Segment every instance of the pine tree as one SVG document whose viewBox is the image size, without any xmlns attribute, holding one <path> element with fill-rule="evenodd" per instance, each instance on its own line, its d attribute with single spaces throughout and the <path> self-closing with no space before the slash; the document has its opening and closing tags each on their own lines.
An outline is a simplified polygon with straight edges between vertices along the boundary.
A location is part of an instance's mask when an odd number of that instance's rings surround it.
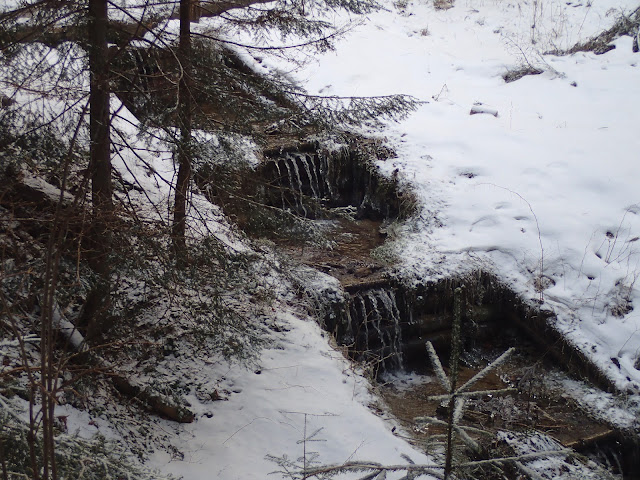
<svg viewBox="0 0 640 480">
<path fill-rule="evenodd" d="M 379 6 L 373 2 L 317 0 L 310 2 L 279 1 L 275 2 L 251 1 L 222 3 L 202 2 L 194 6 L 191 2 L 181 1 L 179 9 L 180 28 L 178 33 L 163 21 L 140 20 L 141 24 L 154 24 L 146 33 L 145 40 L 148 44 L 132 64 L 131 57 L 125 58 L 123 68 L 128 69 L 127 80 L 119 89 L 126 91 L 136 91 L 135 100 L 125 95 L 124 101 L 146 124 L 166 129 L 168 138 L 174 142 L 176 164 L 178 170 L 173 211 L 173 246 L 179 258 L 184 258 L 190 178 L 194 169 L 207 160 L 198 157 L 198 145 L 193 129 L 217 132 L 222 135 L 245 135 L 264 141 L 275 136 L 299 138 L 321 130 L 335 130 L 378 120 L 381 116 L 397 120 L 417 106 L 415 99 L 400 95 L 365 98 L 361 97 L 313 96 L 289 79 L 276 73 L 259 73 L 243 59 L 241 55 L 270 55 L 289 56 L 292 52 L 303 50 L 321 52 L 332 48 L 334 40 L 346 32 L 346 27 L 336 27 L 322 17 L 328 11 L 342 10 L 355 14 L 368 13 Z M 195 10 L 202 20 L 194 35 L 191 31 L 190 17 Z M 276 31 L 280 38 L 277 45 L 266 41 L 274 36 Z M 145 62 L 138 58 L 153 59 Z"/>
<path fill-rule="evenodd" d="M 178 170 L 175 192 L 173 227 L 173 244 L 176 256 L 179 260 L 186 255 L 185 235 L 186 229 L 186 208 L 189 185 L 191 176 L 192 160 L 191 146 L 192 142 L 192 116 L 191 87 L 192 79 L 191 56 L 191 15 L 192 11 L 191 0 L 180 0 L 180 26 L 178 52 L 177 59 L 181 68 L 178 91 L 178 112 L 179 142 L 177 146 Z"/>
</svg>

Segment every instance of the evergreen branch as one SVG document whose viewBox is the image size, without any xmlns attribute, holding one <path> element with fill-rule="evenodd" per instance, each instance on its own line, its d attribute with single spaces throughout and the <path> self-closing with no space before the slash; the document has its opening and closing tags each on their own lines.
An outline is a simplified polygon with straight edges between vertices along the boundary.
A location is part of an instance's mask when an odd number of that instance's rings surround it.
<svg viewBox="0 0 640 480">
<path fill-rule="evenodd" d="M 575 454 L 571 449 L 565 448 L 552 451 L 545 451 L 535 452 L 528 454 L 523 454 L 515 456 L 503 457 L 491 459 L 473 461 L 459 464 L 455 467 L 461 469 L 470 468 L 474 468 L 479 466 L 497 464 L 507 463 L 530 460 L 554 456 L 569 455 Z"/>
<path fill-rule="evenodd" d="M 367 478 L 374 478 L 384 472 L 410 472 L 421 475 L 432 475 L 439 479 L 444 478 L 440 471 L 445 467 L 435 464 L 416 464 L 394 465 L 381 465 L 375 462 L 350 462 L 338 465 L 329 465 L 308 469 L 304 472 L 299 472 L 304 474 L 303 478 L 308 478 L 317 477 L 329 473 L 336 474 L 350 472 L 363 472 L 370 471 L 375 473 L 375 475 Z"/>
<path fill-rule="evenodd" d="M 457 425 L 462 418 L 466 401 L 466 398 L 462 397 L 456 397 L 455 400 L 455 407 L 453 417 L 453 422 Z"/>
<path fill-rule="evenodd" d="M 442 420 L 438 419 L 434 417 L 426 416 L 421 417 L 417 417 L 413 420 L 417 423 L 427 423 L 440 426 L 446 426 L 449 424 Z M 493 433 L 473 427 L 467 426 L 458 426 L 459 429 L 475 433 L 493 436 Z"/>
<path fill-rule="evenodd" d="M 477 453 L 481 451 L 480 445 L 467 434 L 460 426 L 454 425 L 454 428 L 456 432 L 467 446 Z"/>
<path fill-rule="evenodd" d="M 518 461 L 514 461 L 513 464 L 524 473 L 532 480 L 545 480 L 544 478 L 532 469 L 526 466 L 520 462 Z"/>
<path fill-rule="evenodd" d="M 251 45 L 234 41 L 226 38 L 216 37 L 206 33 L 192 32 L 192 36 L 216 41 L 221 43 L 256 51 L 281 51 L 293 49 L 299 49 L 322 43 L 327 43 L 332 40 L 344 35 L 353 27 L 347 28 L 339 29 L 329 35 L 325 35 L 319 38 L 315 38 L 305 42 L 291 45 L 269 46 L 261 46 Z"/>
</svg>

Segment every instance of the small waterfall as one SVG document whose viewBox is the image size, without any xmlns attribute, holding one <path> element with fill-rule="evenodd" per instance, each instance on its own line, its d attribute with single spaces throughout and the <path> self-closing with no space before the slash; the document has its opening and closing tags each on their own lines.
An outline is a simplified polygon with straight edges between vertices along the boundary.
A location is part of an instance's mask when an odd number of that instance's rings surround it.
<svg viewBox="0 0 640 480">
<path fill-rule="evenodd" d="M 360 306 L 360 316 L 356 319 L 360 319 L 364 320 L 355 325 L 359 329 L 360 326 L 364 326 L 365 333 L 364 342 L 364 347 L 363 351 L 369 351 L 369 328 L 368 315 L 365 300 L 361 295 L 356 298 Z"/>
<path fill-rule="evenodd" d="M 369 322 L 373 324 L 375 330 L 378 338 L 381 344 L 381 348 L 380 349 L 383 355 L 386 355 L 386 347 L 385 336 L 382 330 L 381 321 L 382 323 L 382 318 L 381 313 L 378 307 L 378 301 L 376 296 L 372 292 L 368 292 L 367 297 L 371 306 L 371 313 L 373 317 L 372 321 L 368 319 L 365 325 Z"/>
<path fill-rule="evenodd" d="M 330 200 L 332 194 L 330 178 L 328 178 L 329 162 L 327 158 L 316 154 L 312 155 L 301 153 L 288 153 L 282 157 L 274 158 L 271 162 L 275 168 L 275 184 L 280 188 L 280 196 L 283 210 L 289 206 L 294 206 L 296 211 L 305 217 L 314 212 L 310 212 L 309 203 L 305 202 L 305 198 L 314 200 L 318 202 L 326 202 Z M 283 162 L 284 168 L 280 167 Z"/>
<path fill-rule="evenodd" d="M 267 178 L 271 188 L 266 190 L 264 202 L 272 206 L 280 206 L 283 196 L 287 203 L 285 207 L 306 218 L 331 217 L 329 210 L 336 208 L 355 207 L 359 219 L 379 220 L 398 216 L 404 203 L 411 205 L 398 190 L 397 180 L 385 178 L 377 169 L 373 163 L 373 158 L 352 150 L 345 149 L 331 152 L 327 152 L 308 145 L 299 150 L 289 149 L 285 151 L 272 150 L 265 154 L 267 159 L 262 168 L 262 174 Z"/>
<path fill-rule="evenodd" d="M 352 294 L 348 314 L 346 315 L 352 335 L 355 340 L 355 351 L 362 356 L 373 354 L 382 360 L 383 368 L 399 369 L 403 367 L 401 328 L 401 314 L 396 302 L 395 294 L 392 290 L 377 288 Z"/>
<path fill-rule="evenodd" d="M 306 155 L 300 155 L 299 157 L 302 164 L 309 180 L 310 187 L 313 198 L 320 199 L 317 177 L 312 174 L 312 170 L 309 164 L 309 160 L 312 160 L 313 157 L 310 157 Z"/>
<path fill-rule="evenodd" d="M 273 162 L 277 171 L 277 176 L 276 181 L 281 184 L 283 180 L 283 176 L 279 165 L 279 160 L 275 159 L 274 162 Z M 280 192 L 280 193 L 282 204 L 283 211 L 286 207 L 286 203 L 283 190 L 281 187 Z"/>
<path fill-rule="evenodd" d="M 324 180 L 325 191 L 325 195 L 332 199 L 334 196 L 331 179 L 332 177 L 330 158 L 324 155 L 319 157 L 315 156 L 318 160 L 317 164 L 320 175 Z"/>
<path fill-rule="evenodd" d="M 385 290 L 381 290 L 381 299 L 387 312 L 391 314 L 392 321 L 394 328 L 394 336 L 393 338 L 394 342 L 392 346 L 392 351 L 396 356 L 398 363 L 398 365 L 401 369 L 403 365 L 402 350 L 402 343 L 400 321 L 400 312 L 397 305 L 395 294 L 392 290 Z"/>
<path fill-rule="evenodd" d="M 290 161 L 293 170 L 295 174 L 295 178 L 297 182 L 297 189 L 292 184 L 292 189 L 298 192 L 303 193 L 304 191 L 304 187 L 301 179 L 300 172 L 298 166 L 298 156 L 290 155 L 286 159 Z"/>
<path fill-rule="evenodd" d="M 635 470 L 630 463 L 625 457 L 632 458 L 636 455 L 629 455 L 629 447 L 624 445 L 616 439 L 613 438 L 608 441 L 597 443 L 585 452 L 587 457 L 614 473 L 620 475 L 624 475 L 624 478 L 630 478 L 629 473 Z M 638 455 L 636 450 L 635 454 Z M 637 456 L 635 461 L 637 462 Z"/>
<path fill-rule="evenodd" d="M 307 211 L 302 200 L 302 184 L 295 159 L 288 155 L 283 159 L 287 172 L 287 179 L 289 183 L 288 187 L 293 194 L 295 207 L 305 218 L 307 215 Z M 277 159 L 276 161 L 275 160 L 277 166 Z"/>
</svg>

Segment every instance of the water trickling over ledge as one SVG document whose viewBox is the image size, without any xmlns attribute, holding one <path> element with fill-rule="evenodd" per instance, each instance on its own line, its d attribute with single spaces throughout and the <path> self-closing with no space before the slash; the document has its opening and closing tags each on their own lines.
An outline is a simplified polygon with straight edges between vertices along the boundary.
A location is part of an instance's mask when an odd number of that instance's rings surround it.
<svg viewBox="0 0 640 480">
<path fill-rule="evenodd" d="M 315 144 L 309 144 L 289 149 L 276 149 L 265 152 L 265 161 L 260 170 L 260 175 L 268 181 L 264 189 L 264 203 L 294 212 L 306 218 L 330 218 L 332 209 L 348 208 L 353 209 L 356 218 L 376 220 L 395 218 L 404 213 L 411 207 L 411 198 L 398 188 L 397 177 L 387 178 L 380 173 L 373 163 L 370 153 L 353 147 L 347 146 L 333 150 L 324 149 Z"/>
</svg>

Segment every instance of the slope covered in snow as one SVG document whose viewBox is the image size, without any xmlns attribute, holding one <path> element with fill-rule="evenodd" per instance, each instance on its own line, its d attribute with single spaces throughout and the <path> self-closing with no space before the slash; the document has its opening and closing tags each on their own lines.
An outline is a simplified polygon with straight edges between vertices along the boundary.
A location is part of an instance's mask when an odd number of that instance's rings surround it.
<svg viewBox="0 0 640 480">
<path fill-rule="evenodd" d="M 274 478 L 287 478 L 277 459 L 293 462 L 287 467 L 293 471 L 301 471 L 306 462 L 307 467 L 359 460 L 381 462 L 385 464 L 407 463 L 401 456 L 406 454 L 416 463 L 432 462 L 392 433 L 393 420 L 380 418 L 366 406 L 375 399 L 367 389 L 368 383 L 344 358 L 340 352 L 333 349 L 315 322 L 302 320 L 284 312 L 277 320 L 281 330 L 276 347 L 265 350 L 261 355 L 259 368 L 254 371 L 230 367 L 223 363 L 209 366 L 207 376 L 230 401 L 203 403 L 196 398 L 189 398 L 199 419 L 184 429 L 175 445 L 185 457 L 178 462 L 165 452 L 157 455 L 153 463 L 163 470 L 190 480 L 217 478 L 231 480 L 265 479 L 272 472 Z"/>
<path fill-rule="evenodd" d="M 545 52 L 567 49 L 611 27 L 623 15 L 629 15 L 639 6 L 636 1 L 561 2 L 557 1 L 456 1 L 450 9 L 437 10 L 431 2 L 399 2 L 372 16 L 333 52 L 307 68 L 304 75 L 312 91 L 338 95 L 376 95 L 400 92 L 413 95 L 427 102 L 407 120 L 382 131 L 399 156 L 380 165 L 389 173 L 396 168 L 416 191 L 423 205 L 417 220 L 403 226 L 396 246 L 406 274 L 418 282 L 479 268 L 492 271 L 525 298 L 540 302 L 557 315 L 557 327 L 578 347 L 590 356 L 623 391 L 640 392 L 640 371 L 634 366 L 640 353 L 640 317 L 632 310 L 640 295 L 636 282 L 640 272 L 638 251 L 640 200 L 636 188 L 640 142 L 637 131 L 640 108 L 640 56 L 632 50 L 633 38 L 624 36 L 615 41 L 616 48 L 601 56 L 587 51 L 559 57 Z M 537 68 L 544 72 L 506 84 L 503 74 L 523 68 Z M 469 114 L 476 104 L 496 114 Z"/>
</svg>

